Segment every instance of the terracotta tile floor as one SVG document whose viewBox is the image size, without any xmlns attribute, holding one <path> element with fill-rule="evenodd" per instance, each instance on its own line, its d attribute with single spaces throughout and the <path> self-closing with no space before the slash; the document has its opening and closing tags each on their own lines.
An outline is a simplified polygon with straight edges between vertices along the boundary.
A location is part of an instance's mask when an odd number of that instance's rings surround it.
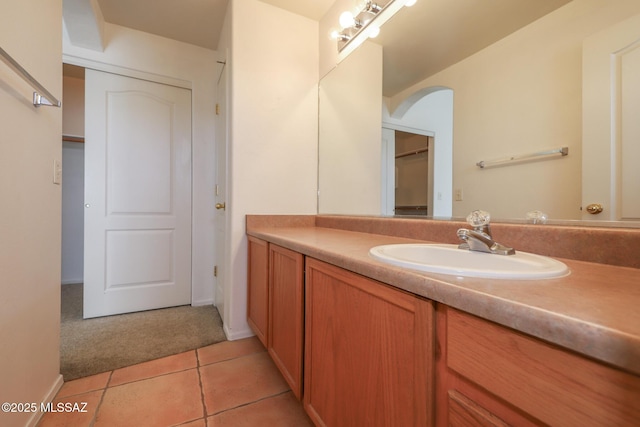
<svg viewBox="0 0 640 427">
<path fill-rule="evenodd" d="M 42 418 L 38 427 L 62 426 L 77 427 L 126 426 L 145 427 L 186 426 L 190 427 L 263 426 L 303 427 L 312 424 L 260 342 L 255 337 L 242 340 L 223 342 L 199 349 L 80 379 L 65 383 L 54 400 L 54 407 L 82 408 L 84 412 L 48 412 Z"/>
</svg>

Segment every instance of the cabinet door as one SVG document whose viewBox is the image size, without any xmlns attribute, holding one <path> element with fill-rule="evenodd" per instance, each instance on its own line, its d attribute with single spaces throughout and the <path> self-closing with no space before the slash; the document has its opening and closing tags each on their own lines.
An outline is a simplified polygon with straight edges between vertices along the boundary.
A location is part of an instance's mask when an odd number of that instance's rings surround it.
<svg viewBox="0 0 640 427">
<path fill-rule="evenodd" d="M 250 327 L 266 348 L 268 343 L 268 253 L 268 243 L 250 236 L 248 238 L 248 269 L 247 292 L 247 321 Z"/>
<path fill-rule="evenodd" d="M 440 352 L 438 358 L 438 425 L 447 426 L 513 425 L 522 426 L 534 425 L 573 426 L 623 426 L 640 425 L 640 377 L 620 371 L 518 332 L 439 304 L 437 321 Z"/>
<path fill-rule="evenodd" d="M 305 378 L 304 401 L 305 410 L 317 425 L 336 426 L 428 426 L 433 424 L 433 320 L 434 310 L 431 302 L 389 287 L 383 284 L 308 257 L 306 262 L 305 345 Z"/>
<path fill-rule="evenodd" d="M 297 398 L 301 400 L 302 394 L 304 314 L 304 260 L 303 255 L 281 247 L 271 244 L 269 270 L 270 274 L 269 293 L 269 329 L 268 352 L 286 380 Z"/>
</svg>

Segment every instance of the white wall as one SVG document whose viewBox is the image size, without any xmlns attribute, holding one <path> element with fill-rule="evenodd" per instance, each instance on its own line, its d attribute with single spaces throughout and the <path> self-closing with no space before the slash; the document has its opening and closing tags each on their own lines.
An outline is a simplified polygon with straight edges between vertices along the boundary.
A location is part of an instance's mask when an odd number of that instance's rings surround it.
<svg viewBox="0 0 640 427">
<path fill-rule="evenodd" d="M 0 67 L 0 193 L 1 197 L 0 226 L 0 402 L 45 402 L 53 396 L 63 381 L 59 373 L 60 289 L 60 256 L 61 186 L 53 184 L 53 161 L 61 159 L 61 139 L 62 117 L 60 108 L 48 107 L 35 108 L 32 104 L 32 88 L 2 63 Z M 3 3 L 0 18 L 0 45 L 57 98 L 62 99 L 61 32 L 62 0 L 23 0 Z M 0 413 L 0 425 L 9 427 L 35 424 L 35 413 Z"/>
<path fill-rule="evenodd" d="M 63 164 L 62 171 L 62 263 L 61 280 L 62 284 L 83 283 L 84 236 L 84 144 L 76 142 L 63 142 L 62 155 Z M 84 80 L 79 78 L 63 76 L 63 99 L 62 114 L 63 120 L 62 129 L 63 135 L 79 137 L 84 137 Z"/>
<path fill-rule="evenodd" d="M 319 89 L 319 130 L 318 134 L 319 146 L 319 193 L 318 212 L 322 214 L 344 214 L 379 215 L 381 210 L 382 166 L 382 131 L 381 127 L 382 113 L 382 47 L 376 44 L 365 43 L 352 53 L 327 75 L 322 78 Z"/>
<path fill-rule="evenodd" d="M 391 111 L 408 96 L 425 87 L 444 86 L 454 90 L 454 118 L 453 126 L 454 144 L 453 187 L 463 189 L 464 200 L 453 204 L 453 216 L 465 216 L 471 210 L 481 208 L 497 213 L 494 217 L 524 218 L 526 212 L 546 205 L 554 208 L 545 210 L 550 218 L 579 219 L 581 200 L 581 110 L 582 41 L 588 36 L 638 11 L 640 3 L 635 0 L 608 2 L 597 0 L 576 0 L 476 54 L 392 97 Z M 559 159 L 481 170 L 475 162 L 561 146 L 569 146 L 569 156 Z M 530 189 L 526 193 L 519 190 L 524 187 Z M 514 101 L 514 93 L 520 95 Z"/>
<path fill-rule="evenodd" d="M 214 261 L 214 203 L 212 195 L 214 186 L 215 167 L 214 150 L 215 81 L 215 70 L 216 52 L 211 50 L 145 33 L 116 25 L 104 23 L 104 52 L 73 46 L 65 33 L 63 40 L 64 62 L 106 70 L 113 70 L 126 75 L 137 76 L 141 73 L 160 82 L 169 82 L 173 81 L 190 86 L 192 91 L 192 127 L 193 225 L 192 262 L 193 266 L 192 279 L 192 303 L 196 305 L 213 303 L 214 295 L 213 271 Z"/>
<path fill-rule="evenodd" d="M 230 55 L 227 59 L 230 84 L 230 107 L 229 192 L 227 202 L 229 263 L 225 277 L 225 331 L 231 340 L 252 334 L 246 322 L 246 287 L 247 253 L 245 218 L 247 214 L 316 214 L 317 166 L 317 135 L 318 23 L 256 0 L 231 0 L 227 11 L 231 24 Z M 220 46 L 217 50 L 222 51 L 228 46 Z"/>
<path fill-rule="evenodd" d="M 63 142 L 62 155 L 63 162 L 62 175 L 62 247 L 61 284 L 83 283 L 84 242 L 84 144 L 76 142 Z"/>
</svg>

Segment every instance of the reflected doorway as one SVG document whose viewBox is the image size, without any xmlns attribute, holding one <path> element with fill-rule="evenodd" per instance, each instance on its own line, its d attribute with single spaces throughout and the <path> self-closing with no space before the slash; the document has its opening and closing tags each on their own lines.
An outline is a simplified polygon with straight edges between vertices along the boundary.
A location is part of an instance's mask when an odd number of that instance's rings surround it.
<svg viewBox="0 0 640 427">
<path fill-rule="evenodd" d="M 433 146 L 433 137 L 395 130 L 395 157 L 394 215 L 426 216 L 431 214 L 432 207 L 429 206 L 433 193 L 433 172 L 430 145 Z"/>
</svg>

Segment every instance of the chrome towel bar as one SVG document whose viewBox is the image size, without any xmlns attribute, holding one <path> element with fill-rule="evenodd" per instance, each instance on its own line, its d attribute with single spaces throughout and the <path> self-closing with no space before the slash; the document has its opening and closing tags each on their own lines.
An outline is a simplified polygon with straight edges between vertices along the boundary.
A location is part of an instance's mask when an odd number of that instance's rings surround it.
<svg viewBox="0 0 640 427">
<path fill-rule="evenodd" d="M 560 147 L 560 148 L 519 155 L 516 155 L 499 159 L 484 161 L 477 162 L 476 165 L 481 168 L 486 168 L 494 166 L 503 165 L 512 162 L 528 160 L 533 159 L 544 156 L 556 155 L 558 154 L 564 156 L 568 155 L 568 147 Z"/>
<path fill-rule="evenodd" d="M 42 105 L 61 107 L 61 102 L 46 89 L 19 64 L 2 48 L 0 46 L 0 59 L 28 83 L 36 90 L 33 94 L 33 102 L 34 106 L 38 107 Z"/>
</svg>

